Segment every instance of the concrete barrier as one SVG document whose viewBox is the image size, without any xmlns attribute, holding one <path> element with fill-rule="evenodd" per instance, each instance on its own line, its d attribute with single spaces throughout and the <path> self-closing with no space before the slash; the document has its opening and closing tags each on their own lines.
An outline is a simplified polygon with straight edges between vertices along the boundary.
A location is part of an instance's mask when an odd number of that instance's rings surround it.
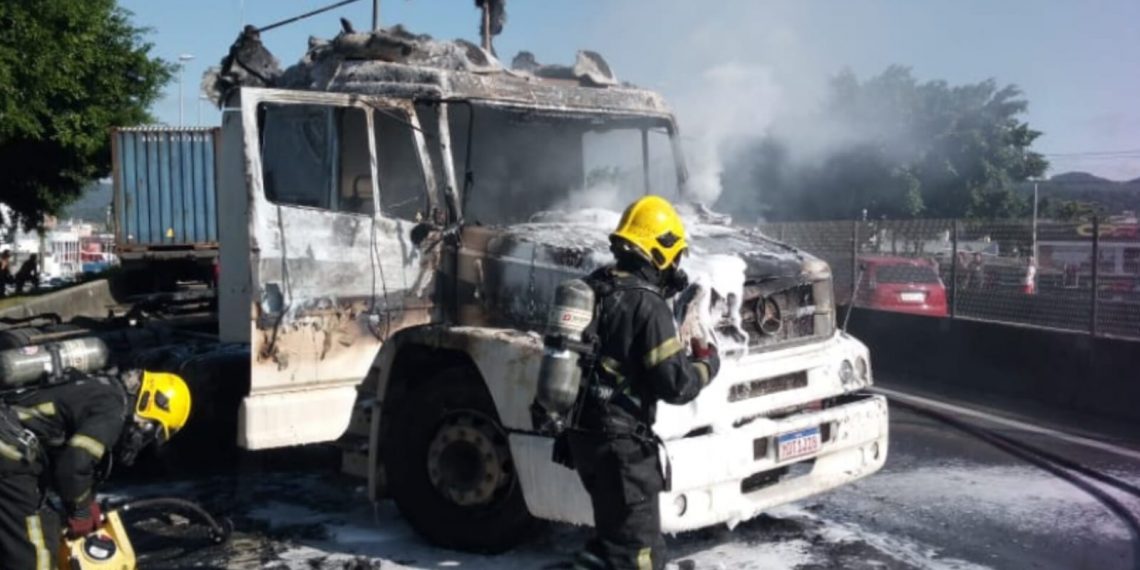
<svg viewBox="0 0 1140 570">
<path fill-rule="evenodd" d="M 909 383 L 950 388 L 961 388 L 1022 398 L 1062 408 L 1140 424 L 1140 341 L 1101 337 L 1093 338 L 1087 334 L 965 319 L 935 318 L 856 308 L 851 315 L 849 331 L 870 347 L 874 368 Z"/>
<path fill-rule="evenodd" d="M 110 282 L 106 279 L 99 279 L 62 290 L 27 298 L 20 304 L 0 310 L 0 317 L 13 318 L 21 318 L 46 313 L 56 313 L 66 322 L 77 316 L 101 317 L 106 315 L 109 308 L 121 306 L 113 294 Z"/>
</svg>

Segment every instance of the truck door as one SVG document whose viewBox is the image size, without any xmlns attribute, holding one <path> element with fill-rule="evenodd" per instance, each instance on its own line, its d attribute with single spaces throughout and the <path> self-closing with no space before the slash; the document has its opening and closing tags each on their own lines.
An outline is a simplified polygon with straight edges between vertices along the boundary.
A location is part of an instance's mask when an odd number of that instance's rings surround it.
<svg viewBox="0 0 1140 570">
<path fill-rule="evenodd" d="M 398 330 L 431 321 L 437 261 L 431 253 L 430 226 L 421 222 L 432 217 L 436 197 L 424 139 L 410 104 L 314 94 L 262 91 L 244 94 L 243 111 L 257 114 L 256 152 L 248 156 L 251 185 L 250 224 L 251 260 L 251 388 L 239 415 L 239 444 L 254 449 L 334 440 L 346 430 L 356 397 L 356 386 L 364 379 L 383 341 Z"/>
</svg>

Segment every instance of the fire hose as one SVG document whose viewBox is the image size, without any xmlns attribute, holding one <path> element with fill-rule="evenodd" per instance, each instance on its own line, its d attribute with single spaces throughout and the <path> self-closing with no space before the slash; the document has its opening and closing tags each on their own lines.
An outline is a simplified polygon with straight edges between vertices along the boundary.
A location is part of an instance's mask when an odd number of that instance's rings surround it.
<svg viewBox="0 0 1140 570">
<path fill-rule="evenodd" d="M 126 513 L 134 511 L 143 511 L 166 508 L 171 510 L 192 513 L 207 527 L 208 537 L 214 544 L 224 543 L 229 537 L 233 529 L 232 521 L 225 519 L 220 523 L 209 513 L 197 503 L 179 498 L 161 497 L 134 500 L 112 506 L 111 509 Z"/>
<path fill-rule="evenodd" d="M 209 540 L 215 545 L 224 543 L 232 533 L 233 525 L 227 518 L 221 524 L 200 506 L 190 501 L 176 498 L 146 498 L 105 506 L 105 513 L 98 529 L 88 534 L 73 538 L 62 535 L 60 567 L 75 570 L 119 570 L 136 568 L 138 560 L 122 515 L 128 512 L 155 509 L 163 509 L 191 514 L 207 527 Z"/>
<path fill-rule="evenodd" d="M 978 426 L 922 405 L 891 398 L 891 406 L 901 408 L 947 425 L 969 435 L 1057 477 L 1089 495 L 1120 520 L 1132 536 L 1133 567 L 1140 570 L 1140 519 L 1128 506 L 1108 492 L 1081 477 L 1093 480 L 1136 498 L 1140 498 L 1140 488 L 1128 482 L 1063 456 L 1049 452 L 987 428 Z"/>
</svg>

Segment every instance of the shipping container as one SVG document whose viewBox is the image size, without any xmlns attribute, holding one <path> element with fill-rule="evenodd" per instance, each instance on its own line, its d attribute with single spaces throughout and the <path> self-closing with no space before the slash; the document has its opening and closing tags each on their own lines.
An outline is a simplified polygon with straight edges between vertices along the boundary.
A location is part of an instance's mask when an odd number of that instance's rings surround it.
<svg viewBox="0 0 1140 570">
<path fill-rule="evenodd" d="M 156 127 L 115 128 L 112 133 L 115 238 L 117 254 L 127 268 L 160 269 L 166 281 L 177 279 L 209 280 L 210 269 L 217 255 L 217 154 L 220 128 L 179 128 Z"/>
</svg>

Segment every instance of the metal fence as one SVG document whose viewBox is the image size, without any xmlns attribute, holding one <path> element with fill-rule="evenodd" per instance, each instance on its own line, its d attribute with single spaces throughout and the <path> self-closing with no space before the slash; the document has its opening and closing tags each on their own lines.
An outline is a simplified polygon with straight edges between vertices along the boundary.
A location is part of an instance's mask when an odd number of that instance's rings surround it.
<svg viewBox="0 0 1140 570">
<path fill-rule="evenodd" d="M 1097 219 L 1074 222 L 1037 221 L 921 220 L 770 223 L 759 226 L 763 232 L 828 261 L 832 265 L 837 302 L 863 308 L 894 311 L 945 318 L 968 318 L 1086 332 L 1091 335 L 1140 338 L 1140 232 L 1134 219 Z"/>
</svg>

